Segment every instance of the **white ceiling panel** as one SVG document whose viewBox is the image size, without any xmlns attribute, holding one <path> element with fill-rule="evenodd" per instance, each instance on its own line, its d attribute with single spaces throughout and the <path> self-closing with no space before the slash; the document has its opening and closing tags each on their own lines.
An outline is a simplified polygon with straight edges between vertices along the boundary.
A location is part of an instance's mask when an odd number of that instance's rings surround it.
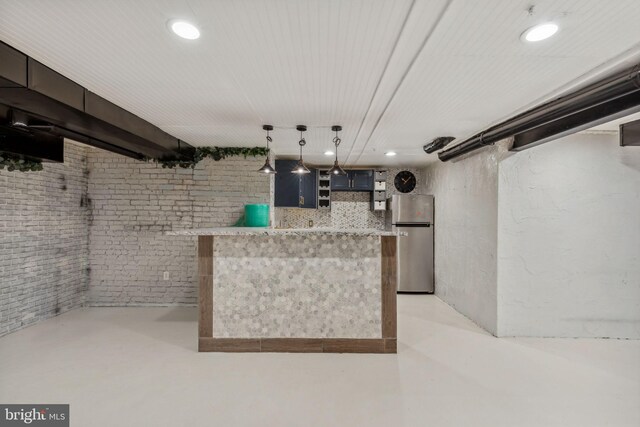
<svg viewBox="0 0 640 427">
<path fill-rule="evenodd" d="M 635 47 L 640 39 L 640 26 L 633 24 L 640 16 L 640 2 L 562 1 L 538 1 L 532 15 L 527 12 L 530 2 L 493 0 L 480 2 L 466 1 L 453 1 L 425 46 L 371 137 L 366 141 L 356 141 L 360 148 L 347 160 L 358 163 L 373 150 L 380 151 L 400 146 L 398 152 L 422 145 L 438 136 L 466 137 L 510 115 L 517 110 L 626 50 Z M 557 22 L 561 29 L 556 37 L 536 44 L 523 43 L 519 37 L 524 30 L 538 23 L 551 20 Z M 428 158 L 433 161 L 437 158 L 433 153 Z"/>
<path fill-rule="evenodd" d="M 539 0 L 529 13 L 531 2 L 516 0 L 217 0 L 115 0 L 107 2 L 96 0 L 0 0 L 0 39 L 58 71 L 91 90 L 193 145 L 251 146 L 264 144 L 263 123 L 274 124 L 274 150 L 281 155 L 298 155 L 296 124 L 309 125 L 305 158 L 315 164 L 331 163 L 322 153 L 332 147 L 330 125 L 339 124 L 344 128 L 339 154 L 350 165 L 420 165 L 436 159 L 423 153 L 422 146 L 434 137 L 448 135 L 462 137 L 474 133 L 551 92 L 628 49 L 640 49 L 640 0 Z M 554 19 L 561 27 L 556 37 L 535 45 L 522 43 L 519 35 L 533 24 Z M 192 42 L 179 39 L 168 30 L 167 22 L 177 17 L 191 21 L 201 29 L 201 38 Z M 383 156 L 391 148 L 399 153 L 395 158 Z"/>
</svg>

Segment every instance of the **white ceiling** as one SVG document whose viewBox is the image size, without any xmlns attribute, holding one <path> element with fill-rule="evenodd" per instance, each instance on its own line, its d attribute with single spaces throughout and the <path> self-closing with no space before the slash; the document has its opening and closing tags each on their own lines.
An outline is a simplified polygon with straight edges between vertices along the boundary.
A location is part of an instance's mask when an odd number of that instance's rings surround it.
<svg viewBox="0 0 640 427">
<path fill-rule="evenodd" d="M 283 0 L 263 1 L 241 0 L 111 0 L 0 0 L 0 39 L 67 76 L 91 90 L 193 145 L 251 146 L 264 144 L 262 124 L 274 124 L 274 150 L 279 154 L 294 155 L 298 152 L 296 124 L 309 125 L 305 158 L 313 164 L 330 163 L 322 153 L 331 147 L 331 124 L 341 124 L 344 129 L 339 153 L 348 165 L 415 166 L 437 159 L 422 152 L 422 146 L 436 136 L 466 137 L 551 92 L 627 50 L 640 48 L 640 1 L 636 0 L 482 0 Z M 539 44 L 523 44 L 519 35 L 531 25 L 552 19 L 560 25 L 559 34 Z M 181 40 L 168 31 L 166 22 L 177 17 L 197 23 L 203 36 L 195 41 Z M 392 149 L 400 153 L 394 158 L 384 156 L 384 152 Z M 532 3 L 536 5 L 532 15 L 526 11 Z"/>
</svg>

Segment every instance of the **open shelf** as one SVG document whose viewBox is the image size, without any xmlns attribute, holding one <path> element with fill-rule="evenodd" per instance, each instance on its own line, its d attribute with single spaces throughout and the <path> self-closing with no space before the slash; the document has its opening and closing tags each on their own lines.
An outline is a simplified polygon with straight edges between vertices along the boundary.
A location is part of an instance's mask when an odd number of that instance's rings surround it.
<svg viewBox="0 0 640 427">
<path fill-rule="evenodd" d="M 331 176 L 327 170 L 320 169 L 318 172 L 318 183 L 317 187 L 318 195 L 317 193 L 318 203 L 318 209 L 331 209 Z"/>
</svg>

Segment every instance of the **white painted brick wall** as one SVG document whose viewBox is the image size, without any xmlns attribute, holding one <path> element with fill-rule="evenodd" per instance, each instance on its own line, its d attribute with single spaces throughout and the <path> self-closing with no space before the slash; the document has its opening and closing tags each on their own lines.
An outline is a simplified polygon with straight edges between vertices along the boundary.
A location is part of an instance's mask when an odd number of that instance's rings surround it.
<svg viewBox="0 0 640 427">
<path fill-rule="evenodd" d="M 231 158 L 216 162 L 209 159 L 202 162 L 194 169 L 164 169 L 156 164 L 137 161 L 92 148 L 89 153 L 89 194 L 92 201 L 92 214 L 90 220 L 90 253 L 91 283 L 88 299 L 89 305 L 108 306 L 197 304 L 196 238 L 164 236 L 164 232 L 177 229 L 232 225 L 242 214 L 245 203 L 269 203 L 272 186 L 270 177 L 255 172 L 263 163 L 263 158 Z M 170 280 L 163 280 L 164 271 L 169 272 Z"/>
<path fill-rule="evenodd" d="M 65 160 L 63 164 L 45 163 L 43 172 L 25 172 L 0 170 L 0 336 L 69 310 L 83 305 L 88 284 L 88 219 L 89 211 L 86 205 L 87 180 L 86 159 L 87 148 L 68 141 L 65 145 Z"/>
</svg>

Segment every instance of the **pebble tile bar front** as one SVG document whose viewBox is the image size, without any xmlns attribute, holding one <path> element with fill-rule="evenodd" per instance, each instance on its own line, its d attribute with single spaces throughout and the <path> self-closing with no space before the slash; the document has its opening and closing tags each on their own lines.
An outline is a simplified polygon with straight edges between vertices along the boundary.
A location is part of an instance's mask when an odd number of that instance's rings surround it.
<svg viewBox="0 0 640 427">
<path fill-rule="evenodd" d="M 166 234 L 180 236 L 198 236 L 199 304 L 199 351 L 246 352 L 313 352 L 396 353 L 396 233 L 377 230 L 292 229 L 267 229 L 234 227 L 174 231 Z"/>
</svg>

